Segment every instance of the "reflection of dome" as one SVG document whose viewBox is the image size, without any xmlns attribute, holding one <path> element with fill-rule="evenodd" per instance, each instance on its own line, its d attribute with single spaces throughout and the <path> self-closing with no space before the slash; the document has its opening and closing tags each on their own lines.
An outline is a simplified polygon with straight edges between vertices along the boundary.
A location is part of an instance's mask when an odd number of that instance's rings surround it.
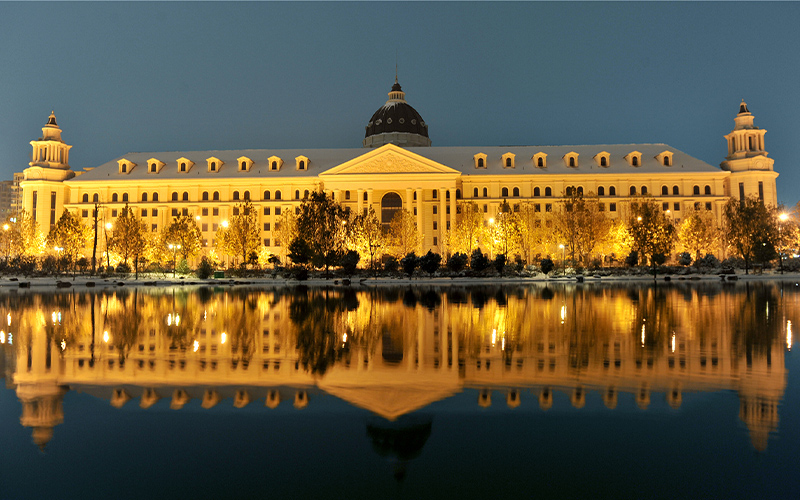
<svg viewBox="0 0 800 500">
<path fill-rule="evenodd" d="M 367 436 L 371 439 L 373 448 L 380 456 L 387 458 L 394 462 L 394 477 L 400 483 L 406 476 L 406 463 L 419 456 L 431 433 L 432 427 L 432 417 L 406 416 L 395 422 L 391 423 L 376 419 L 367 423 Z"/>
<path fill-rule="evenodd" d="M 418 112 L 405 101 L 405 95 L 396 79 L 389 96 L 389 100 L 375 112 L 366 127 L 365 138 L 363 142 L 363 147 L 376 147 L 391 143 L 400 146 L 412 147 L 417 146 L 430 146 L 431 142 L 428 136 L 428 127 Z"/>
</svg>

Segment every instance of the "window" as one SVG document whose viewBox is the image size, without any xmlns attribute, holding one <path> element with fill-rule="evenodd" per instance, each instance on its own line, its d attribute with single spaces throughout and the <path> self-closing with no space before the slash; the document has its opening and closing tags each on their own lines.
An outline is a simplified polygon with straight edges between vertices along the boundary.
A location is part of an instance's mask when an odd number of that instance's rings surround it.
<svg viewBox="0 0 800 500">
<path fill-rule="evenodd" d="M 460 189 L 456 189 L 456 200 L 461 199 L 461 191 Z"/>
<path fill-rule="evenodd" d="M 534 212 L 540 212 L 541 210 L 541 205 L 537 203 L 538 204 L 534 204 Z"/>
<path fill-rule="evenodd" d="M 483 207 L 483 211 L 484 213 L 488 213 L 488 205 L 484 204 Z"/>
<path fill-rule="evenodd" d="M 270 243 L 270 238 L 264 238 L 264 246 L 268 247 L 271 246 Z"/>
<path fill-rule="evenodd" d="M 739 191 L 740 201 L 744 201 L 745 197 L 744 185 L 743 183 L 739 183 Z"/>
<path fill-rule="evenodd" d="M 266 200 L 270 200 L 271 198 L 271 194 L 269 190 L 265 190 L 263 194 L 263 199 Z"/>
<path fill-rule="evenodd" d="M 438 238 L 434 236 L 433 239 L 433 244 L 434 246 L 438 245 Z"/>
<path fill-rule="evenodd" d="M 574 157 L 570 157 L 569 160 L 569 166 L 571 167 L 575 167 L 575 159 Z"/>
<path fill-rule="evenodd" d="M 234 201 L 238 201 L 240 199 L 240 195 L 238 191 L 234 191 L 233 194 L 233 199 Z"/>
<path fill-rule="evenodd" d="M 263 210 L 263 215 L 267 216 L 271 214 L 271 210 L 270 207 L 264 207 Z"/>
<path fill-rule="evenodd" d="M 159 201 L 159 197 L 157 192 L 154 192 L 152 196 L 152 201 Z"/>
<path fill-rule="evenodd" d="M 88 212 L 90 211 L 86 210 L 82 210 L 82 217 L 84 218 L 88 218 Z"/>
<path fill-rule="evenodd" d="M 503 187 L 502 190 L 502 197 L 508 197 L 508 189 L 507 187 Z"/>
<path fill-rule="evenodd" d="M 298 190 L 295 191 L 294 199 L 296 200 L 300 199 L 300 191 Z"/>
<path fill-rule="evenodd" d="M 612 196 L 616 196 L 616 190 L 614 186 L 610 186 L 609 189 L 609 195 Z"/>
<path fill-rule="evenodd" d="M 126 173 L 127 171 L 127 164 L 122 164 L 121 163 L 120 168 L 121 173 Z"/>
<path fill-rule="evenodd" d="M 219 216 L 219 208 L 213 208 L 212 211 L 212 215 L 216 217 L 217 216 Z"/>
<path fill-rule="evenodd" d="M 636 194 L 636 190 L 635 186 L 630 186 L 629 194 L 631 195 L 635 195 Z"/>
<path fill-rule="evenodd" d="M 648 190 L 646 186 L 642 186 L 641 189 L 641 194 L 644 195 L 648 194 Z"/>
<path fill-rule="evenodd" d="M 484 198 L 487 197 L 488 197 L 488 188 L 484 187 L 482 193 Z"/>
<path fill-rule="evenodd" d="M 478 168 L 482 168 L 485 166 L 484 159 L 482 158 L 478 158 L 477 163 Z"/>
<path fill-rule="evenodd" d="M 434 216 L 435 215 L 439 214 L 438 213 L 438 207 L 434 205 L 432 208 Z"/>
<path fill-rule="evenodd" d="M 82 202 L 87 203 L 88 203 L 89 200 L 88 193 L 84 193 L 82 197 Z"/>
<path fill-rule="evenodd" d="M 535 187 L 533 192 L 534 196 L 535 197 L 539 197 L 541 194 L 540 188 L 539 187 Z"/>
<path fill-rule="evenodd" d="M 759 181 L 758 184 L 758 195 L 759 199 L 763 204 L 764 198 L 764 192 L 763 181 Z"/>
<path fill-rule="evenodd" d="M 663 159 L 663 165 L 666 166 L 670 166 L 670 159 L 668 156 L 664 156 Z"/>
<path fill-rule="evenodd" d="M 112 196 L 112 202 L 118 202 L 118 195 L 117 193 L 113 193 Z"/>
<path fill-rule="evenodd" d="M 216 162 L 212 161 L 209 166 L 210 171 L 212 172 L 216 172 L 217 168 L 217 166 Z"/>
<path fill-rule="evenodd" d="M 638 166 L 639 162 L 639 160 L 637 156 L 633 156 L 631 160 L 631 165 L 634 166 Z"/>
<path fill-rule="evenodd" d="M 243 199 L 246 200 L 250 200 L 250 195 L 249 191 L 244 191 L 243 195 Z"/>
<path fill-rule="evenodd" d="M 695 210 L 699 210 L 701 207 L 701 203 L 699 202 L 695 202 L 694 204 L 694 208 Z"/>
<path fill-rule="evenodd" d="M 520 191 L 518 187 L 514 187 L 516 188 L 513 188 L 513 196 L 515 197 L 519 197 L 520 195 Z"/>
<path fill-rule="evenodd" d="M 552 212 L 552 204 L 548 203 L 546 204 L 545 205 L 545 212 Z"/>
<path fill-rule="evenodd" d="M 203 208 L 201 213 L 203 214 L 201 215 L 205 217 L 209 215 L 207 214 L 209 213 L 208 208 Z"/>
<path fill-rule="evenodd" d="M 246 171 L 247 169 L 247 164 L 244 160 L 240 162 L 240 171 Z"/>
<path fill-rule="evenodd" d="M 208 201 L 209 197 L 209 193 L 204 191 L 202 194 L 202 201 Z"/>
<path fill-rule="evenodd" d="M 171 210 L 171 214 L 173 217 L 177 217 L 179 212 L 178 213 L 178 209 L 174 208 Z"/>
<path fill-rule="evenodd" d="M 158 228 L 158 225 L 156 224 L 152 224 L 151 226 L 151 230 L 152 232 L 156 232 Z"/>
<path fill-rule="evenodd" d="M 706 202 L 705 204 L 705 208 L 707 211 L 711 211 L 712 209 L 712 203 L 710 202 Z"/>
<path fill-rule="evenodd" d="M 220 197 L 219 192 L 217 192 L 215 191 L 212 196 L 212 200 L 215 201 L 219 201 Z"/>
<path fill-rule="evenodd" d="M 182 172 L 186 172 L 187 170 L 187 166 L 185 162 L 181 162 L 180 167 L 180 171 Z"/>
<path fill-rule="evenodd" d="M 538 159 L 537 157 L 537 167 L 539 167 L 544 168 L 545 166 L 543 157 L 539 157 Z"/>
<path fill-rule="evenodd" d="M 598 186 L 598 196 L 603 196 L 605 195 L 605 191 L 604 187 L 600 186 L 599 188 Z"/>
<path fill-rule="evenodd" d="M 182 197 L 182 201 L 189 201 L 189 193 L 187 192 L 183 192 Z"/>
<path fill-rule="evenodd" d="M 148 200 L 148 195 L 145 191 L 143 194 L 142 192 L 141 201 L 143 202 L 147 202 Z"/>
<path fill-rule="evenodd" d="M 680 193 L 679 187 L 676 185 L 674 186 L 673 187 L 673 195 L 679 195 Z"/>
<path fill-rule="evenodd" d="M 151 165 L 150 163 L 150 172 L 153 173 L 157 173 L 158 170 L 157 165 L 156 163 L 152 163 Z"/>
<path fill-rule="evenodd" d="M 92 201 L 96 203 L 99 201 L 99 196 L 96 192 L 94 195 L 93 193 Z"/>
<path fill-rule="evenodd" d="M 694 185 L 696 186 L 693 186 L 693 195 L 699 195 L 700 193 L 700 188 L 698 185 Z"/>
<path fill-rule="evenodd" d="M 117 217 L 118 215 L 118 211 L 117 209 L 113 209 L 112 212 L 112 217 Z"/>
<path fill-rule="evenodd" d="M 266 231 L 270 231 L 270 223 L 264 223 L 263 226 L 263 230 Z"/>
<path fill-rule="evenodd" d="M 704 188 L 704 194 L 706 195 L 710 195 L 712 194 L 711 190 L 711 186 L 710 185 L 706 185 Z"/>
<path fill-rule="evenodd" d="M 669 209 L 669 204 L 668 202 L 664 202 L 663 204 L 662 202 L 662 210 L 664 211 L 668 211 Z"/>
<path fill-rule="evenodd" d="M 141 212 L 141 217 L 147 217 L 147 209 L 142 209 Z"/>
<path fill-rule="evenodd" d="M 437 221 L 434 221 L 433 224 L 433 229 L 434 231 L 438 230 L 438 225 Z"/>
<path fill-rule="evenodd" d="M 158 209 L 154 208 L 151 211 L 151 215 L 154 217 L 158 215 Z"/>
<path fill-rule="evenodd" d="M 581 186 L 580 185 L 577 189 L 577 194 L 579 195 L 583 195 L 584 193 L 583 187 Z"/>
<path fill-rule="evenodd" d="M 612 212 L 616 212 L 616 203 L 610 203 L 609 206 L 609 211 Z"/>
<path fill-rule="evenodd" d="M 172 201 L 178 201 L 178 194 L 177 192 L 173 192 L 171 197 Z"/>
<path fill-rule="evenodd" d="M 600 166 L 605 167 L 607 166 L 607 158 L 604 156 L 600 158 Z"/>
<path fill-rule="evenodd" d="M 301 160 L 298 165 L 298 169 L 301 170 L 305 170 L 305 161 Z"/>
<path fill-rule="evenodd" d="M 278 170 L 278 165 L 277 161 L 272 161 L 271 164 L 271 170 L 276 171 L 274 170 Z"/>
<path fill-rule="evenodd" d="M 437 199 L 438 197 L 438 190 L 436 189 L 433 190 L 433 196 L 432 194 L 433 199 Z"/>
<path fill-rule="evenodd" d="M 346 190 L 345 193 L 345 200 L 350 200 L 351 194 L 349 190 Z"/>
<path fill-rule="evenodd" d="M 669 193 L 669 191 L 668 186 L 664 185 L 661 189 L 661 195 L 668 195 Z"/>
<path fill-rule="evenodd" d="M 676 211 L 680 211 L 680 204 L 681 203 L 677 202 L 673 204 L 673 210 Z"/>
<path fill-rule="evenodd" d="M 281 207 L 275 207 L 275 214 L 276 216 L 280 216 L 281 214 Z"/>
<path fill-rule="evenodd" d="M 552 196 L 552 191 L 551 187 L 546 187 L 545 190 L 545 196 L 548 197 Z"/>
<path fill-rule="evenodd" d="M 281 200 L 281 191 L 277 190 L 275 193 L 275 200 Z M 276 215 L 278 214 L 276 210 Z"/>
<path fill-rule="evenodd" d="M 303 199 L 306 200 L 309 198 L 309 192 L 308 190 L 304 190 Z"/>
<path fill-rule="evenodd" d="M 476 186 L 473 190 L 473 197 L 476 198 L 479 196 L 479 191 L 477 187 Z"/>
</svg>

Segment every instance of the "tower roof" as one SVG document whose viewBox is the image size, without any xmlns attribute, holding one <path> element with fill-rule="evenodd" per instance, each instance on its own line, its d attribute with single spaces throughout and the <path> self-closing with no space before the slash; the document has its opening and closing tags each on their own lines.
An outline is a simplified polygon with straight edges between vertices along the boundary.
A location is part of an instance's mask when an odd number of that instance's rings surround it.
<svg viewBox="0 0 800 500">
<path fill-rule="evenodd" d="M 54 111 L 51 111 L 48 121 L 46 125 L 49 126 L 53 126 L 57 127 L 56 117 L 55 116 Z"/>
<path fill-rule="evenodd" d="M 749 113 L 749 111 L 746 103 L 743 98 L 739 109 L 739 114 Z"/>
<path fill-rule="evenodd" d="M 389 98 L 384 105 L 373 114 L 366 127 L 365 138 L 382 134 L 400 133 L 417 135 L 428 139 L 428 127 L 421 116 L 405 99 L 405 94 L 396 78 L 389 94 Z"/>
</svg>

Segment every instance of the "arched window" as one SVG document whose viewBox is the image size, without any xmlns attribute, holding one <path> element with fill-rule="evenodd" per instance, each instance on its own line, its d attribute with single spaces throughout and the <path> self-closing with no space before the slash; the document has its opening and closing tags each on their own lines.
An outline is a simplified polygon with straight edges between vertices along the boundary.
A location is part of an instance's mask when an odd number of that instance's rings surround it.
<svg viewBox="0 0 800 500">
<path fill-rule="evenodd" d="M 605 167 L 607 166 L 607 160 L 605 156 L 604 156 L 600 158 L 600 166 Z"/>
<path fill-rule="evenodd" d="M 610 186 L 609 189 L 609 196 L 616 196 L 616 190 L 614 186 Z"/>
<path fill-rule="evenodd" d="M 575 167 L 575 159 L 574 157 L 570 157 L 569 160 L 569 166 L 571 167 Z"/>
<path fill-rule="evenodd" d="M 693 195 L 699 195 L 700 193 L 700 189 L 698 185 L 694 185 L 696 186 L 693 186 Z"/>
<path fill-rule="evenodd" d="M 212 200 L 215 201 L 219 201 L 220 197 L 219 192 L 217 192 L 215 191 L 212 196 Z"/>
<path fill-rule="evenodd" d="M 299 169 L 301 170 L 305 170 L 305 161 L 303 160 L 302 159 L 299 163 Z"/>
<path fill-rule="evenodd" d="M 182 201 L 189 201 L 189 193 L 187 192 L 183 192 L 182 197 Z"/>
<path fill-rule="evenodd" d="M 483 196 L 484 197 L 488 197 L 488 189 L 485 187 L 484 187 L 482 192 Z"/>
<path fill-rule="evenodd" d="M 184 162 L 182 162 L 180 166 L 181 173 L 182 172 L 186 172 L 186 163 Z"/>
<path fill-rule="evenodd" d="M 294 199 L 298 200 L 299 198 L 300 200 L 300 191 L 298 190 L 295 191 Z"/>
<path fill-rule="evenodd" d="M 154 202 L 159 200 L 159 197 L 157 192 L 153 192 L 152 199 Z"/>
<path fill-rule="evenodd" d="M 84 193 L 82 198 L 82 202 L 87 203 L 88 203 L 89 200 L 88 193 Z"/>
<path fill-rule="evenodd" d="M 674 187 L 673 185 L 673 195 L 679 195 L 680 193 L 679 188 L 676 184 Z"/>
<path fill-rule="evenodd" d="M 118 195 L 117 193 L 113 193 L 112 196 L 112 202 L 118 202 Z"/>
<path fill-rule="evenodd" d="M 667 186 L 665 184 L 663 187 L 662 185 L 661 194 L 663 195 L 667 195 L 669 194 L 669 190 Z"/>
<path fill-rule="evenodd" d="M 642 186 L 641 189 L 641 194 L 644 195 L 648 194 L 648 191 L 647 186 Z"/>
<path fill-rule="evenodd" d="M 507 167 L 511 167 L 512 166 L 511 159 L 510 157 L 507 157 L 505 162 L 505 166 Z"/>
<path fill-rule="evenodd" d="M 94 195 L 93 193 L 92 201 L 96 203 L 97 202 L 99 201 L 99 196 L 96 192 Z"/>
<path fill-rule="evenodd" d="M 209 199 L 209 193 L 204 191 L 202 194 L 202 201 L 208 201 Z"/>
<path fill-rule="evenodd" d="M 520 196 L 520 192 L 518 187 L 514 187 L 513 190 L 513 195 L 514 197 L 518 197 Z"/>
<path fill-rule="evenodd" d="M 482 158 L 478 158 L 478 162 L 477 165 L 479 168 L 483 168 L 484 166 L 484 159 Z"/>
<path fill-rule="evenodd" d="M 148 200 L 148 195 L 145 191 L 143 194 L 142 192 L 141 201 L 143 202 L 147 202 Z"/>
<path fill-rule="evenodd" d="M 583 187 L 581 186 L 580 185 L 577 189 L 577 194 L 579 195 L 583 195 L 584 193 Z"/>
<path fill-rule="evenodd" d="M 178 194 L 177 192 L 173 192 L 172 195 L 172 201 L 178 201 Z"/>
<path fill-rule="evenodd" d="M 598 186 L 598 193 L 597 191 L 598 196 L 603 196 L 605 195 L 605 191 L 604 187 L 600 186 L 599 188 Z"/>
<path fill-rule="evenodd" d="M 704 194 L 707 195 L 711 195 L 711 187 L 710 185 L 706 185 L 704 189 Z"/>
<path fill-rule="evenodd" d="M 384 195 L 381 201 L 381 220 L 384 230 L 388 231 L 390 223 L 392 219 L 398 210 L 402 209 L 402 198 L 396 193 L 391 192 Z"/>
<path fill-rule="evenodd" d="M 632 166 L 638 166 L 638 158 L 637 156 L 633 156 L 631 160 L 631 162 Z"/>
<path fill-rule="evenodd" d="M 276 190 L 275 195 L 275 200 L 281 200 L 282 198 L 281 192 L 280 190 Z"/>
<path fill-rule="evenodd" d="M 503 187 L 502 190 L 502 197 L 508 197 L 508 189 L 507 187 Z"/>
<path fill-rule="evenodd" d="M 210 170 L 213 172 L 217 171 L 216 170 L 216 162 L 211 162 L 210 166 Z"/>
<path fill-rule="evenodd" d="M 233 199 L 234 201 L 238 201 L 240 198 L 240 193 L 238 191 L 234 191 L 233 194 Z"/>
<path fill-rule="evenodd" d="M 545 190 L 545 196 L 548 197 L 552 196 L 552 191 L 551 187 L 546 187 Z"/>
<path fill-rule="evenodd" d="M 544 159 L 541 157 L 540 156 L 537 160 L 537 166 L 540 167 L 544 167 Z"/>
<path fill-rule="evenodd" d="M 666 166 L 670 166 L 669 156 L 666 156 L 666 154 L 663 158 L 663 165 Z"/>
<path fill-rule="evenodd" d="M 571 196 L 574 194 L 574 190 L 575 190 L 574 186 L 567 186 L 565 190 L 565 195 L 567 196 Z"/>
<path fill-rule="evenodd" d="M 250 192 L 248 191 L 244 191 L 243 195 L 243 199 L 246 200 L 250 200 Z"/>
<path fill-rule="evenodd" d="M 303 195 L 303 199 L 306 200 L 309 198 L 309 191 L 307 190 L 305 190 Z"/>
<path fill-rule="evenodd" d="M 240 165 L 240 170 L 242 171 L 246 171 L 247 169 L 247 165 L 246 161 L 243 160 Z"/>
<path fill-rule="evenodd" d="M 432 193 L 433 200 L 438 198 L 438 189 L 434 189 Z"/>
<path fill-rule="evenodd" d="M 477 187 L 475 187 L 473 191 L 473 197 L 476 198 L 479 196 L 479 191 Z"/>
<path fill-rule="evenodd" d="M 271 165 L 271 169 L 273 170 L 277 170 L 277 161 L 272 161 Z"/>
<path fill-rule="evenodd" d="M 636 190 L 635 186 L 630 186 L 630 192 L 629 190 L 630 195 L 634 195 L 636 194 Z"/>
<path fill-rule="evenodd" d="M 541 194 L 540 188 L 539 187 L 535 187 L 533 193 L 535 197 L 539 197 Z"/>
<path fill-rule="evenodd" d="M 265 190 L 263 194 L 263 199 L 266 200 L 270 200 L 271 198 L 271 194 L 269 190 Z"/>
</svg>

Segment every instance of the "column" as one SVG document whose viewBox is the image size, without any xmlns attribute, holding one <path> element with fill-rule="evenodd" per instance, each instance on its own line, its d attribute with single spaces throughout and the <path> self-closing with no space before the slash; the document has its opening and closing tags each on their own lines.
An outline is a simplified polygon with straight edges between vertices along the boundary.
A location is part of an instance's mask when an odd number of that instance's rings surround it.
<svg viewBox="0 0 800 500">
<path fill-rule="evenodd" d="M 438 242 L 440 252 L 443 256 L 446 252 L 445 247 L 444 237 L 446 233 L 446 188 L 439 188 L 439 227 Z"/>
<path fill-rule="evenodd" d="M 406 201 L 405 206 L 404 208 L 410 212 L 413 213 L 413 191 L 411 188 L 407 188 L 406 191 Z"/>
<path fill-rule="evenodd" d="M 360 214 L 359 215 L 363 212 L 362 207 L 363 209 L 363 197 L 364 189 L 358 189 L 357 192 L 357 214 Z"/>
<path fill-rule="evenodd" d="M 374 207 L 373 206 L 373 189 L 368 187 L 367 192 L 368 199 L 367 202 L 367 209 Z"/>
<path fill-rule="evenodd" d="M 421 238 L 421 248 L 417 249 L 420 254 L 420 256 L 425 244 L 424 238 L 423 215 L 423 191 L 420 187 L 416 189 L 417 199 L 416 207 L 417 209 L 417 229 L 418 233 L 423 235 L 423 238 Z"/>
<path fill-rule="evenodd" d="M 450 236 L 450 232 L 454 229 L 456 222 L 456 214 L 457 210 L 456 197 L 456 188 L 449 188 L 448 191 L 450 194 L 450 228 L 448 231 L 448 237 Z"/>
</svg>

